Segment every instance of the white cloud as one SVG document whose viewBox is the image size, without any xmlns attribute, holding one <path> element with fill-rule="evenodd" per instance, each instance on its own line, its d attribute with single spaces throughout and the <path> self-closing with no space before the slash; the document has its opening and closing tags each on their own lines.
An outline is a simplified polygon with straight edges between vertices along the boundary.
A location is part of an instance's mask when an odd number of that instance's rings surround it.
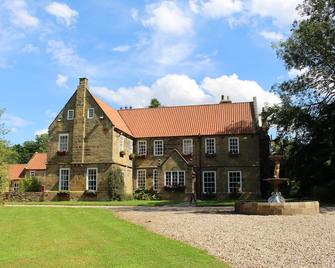
<svg viewBox="0 0 335 268">
<path fill-rule="evenodd" d="M 158 32 L 165 34 L 170 34 L 179 36 L 190 33 L 192 30 L 192 20 L 177 6 L 176 2 L 170 1 L 164 1 L 159 4 L 153 4 L 146 6 L 149 17 L 143 20 L 143 25 L 147 27 L 151 27 Z"/>
<path fill-rule="evenodd" d="M 47 134 L 48 133 L 48 129 L 42 129 L 37 131 L 33 134 L 36 136 L 39 136 L 43 134 Z"/>
<path fill-rule="evenodd" d="M 60 87 L 66 87 L 67 89 L 68 85 L 67 84 L 68 78 L 67 76 L 60 74 L 57 75 L 56 84 Z"/>
<path fill-rule="evenodd" d="M 190 8 L 194 13 L 203 15 L 203 16 L 215 19 L 226 17 L 233 15 L 233 14 L 241 12 L 243 9 L 243 2 L 239 0 L 215 0 L 203 1 L 199 2 L 199 0 L 190 0 L 189 3 Z"/>
<path fill-rule="evenodd" d="M 281 27 L 286 27 L 292 24 L 293 20 L 298 18 L 298 13 L 296 9 L 297 5 L 303 1 L 301 0 L 284 0 L 286 1 L 280 0 L 251 0 L 250 7 L 250 12 L 254 15 L 258 15 L 262 17 L 268 17 L 272 18 L 275 25 Z"/>
<path fill-rule="evenodd" d="M 130 46 L 126 45 L 119 45 L 121 46 L 113 47 L 112 49 L 113 51 L 118 52 L 125 52 L 129 50 L 130 48 Z"/>
<path fill-rule="evenodd" d="M 39 51 L 38 47 L 37 47 L 32 44 L 27 44 L 20 50 L 22 54 L 23 53 L 27 53 L 27 54 L 31 53 L 35 53 Z"/>
<path fill-rule="evenodd" d="M 280 102 L 278 96 L 263 89 L 256 81 L 250 80 L 242 80 L 235 74 L 231 75 L 224 75 L 220 77 L 216 78 L 211 78 L 207 77 L 202 81 L 201 87 L 207 90 L 212 95 L 216 97 L 217 100 L 222 95 L 229 96 L 232 101 L 239 101 L 237 102 L 246 101 L 252 101 L 253 96 L 257 96 L 258 108 L 261 109 L 266 103 L 271 104 Z"/>
<path fill-rule="evenodd" d="M 291 78 L 295 78 L 295 77 L 304 75 L 307 71 L 308 73 L 309 68 L 307 67 L 304 68 L 299 70 L 300 69 L 295 69 L 293 68 L 289 70 L 288 75 Z"/>
<path fill-rule="evenodd" d="M 233 102 L 252 101 L 254 95 L 257 98 L 259 109 L 266 103 L 271 104 L 279 102 L 279 98 L 274 94 L 264 90 L 256 81 L 246 80 L 240 80 L 236 74 L 229 75 L 225 75 L 215 78 L 205 77 L 200 84 L 186 75 L 170 74 L 158 79 L 150 86 L 144 86 L 144 85 L 113 90 L 106 87 L 92 87 L 92 92 L 112 102 L 121 106 L 126 105 L 136 107 L 143 107 L 148 106 L 151 98 L 155 97 L 159 99 L 163 105 L 182 105 L 189 104 L 218 103 L 222 95 L 229 96 Z"/>
<path fill-rule="evenodd" d="M 27 8 L 27 4 L 25 0 L 7 0 L 4 5 L 7 10 L 9 11 L 11 18 L 11 22 L 16 26 L 22 28 L 33 28 L 38 26 L 39 22 L 38 18 L 30 14 Z"/>
<path fill-rule="evenodd" d="M 268 40 L 273 42 L 277 42 L 286 38 L 285 37 L 283 34 L 277 32 L 269 31 L 261 31 L 260 34 L 262 37 Z"/>
<path fill-rule="evenodd" d="M 29 121 L 17 116 L 11 114 L 5 113 L 3 115 L 3 119 L 4 123 L 10 127 L 23 127 L 31 124 L 33 123 Z"/>
<path fill-rule="evenodd" d="M 139 19 L 139 11 L 137 9 L 133 8 L 130 10 L 130 11 L 132 19 L 135 21 L 138 21 Z"/>
<path fill-rule="evenodd" d="M 68 26 L 75 22 L 75 21 L 78 16 L 78 12 L 75 10 L 70 8 L 67 4 L 56 2 L 52 2 L 51 4 L 47 5 L 45 9 L 49 14 L 53 15 L 59 20 Z"/>
<path fill-rule="evenodd" d="M 48 45 L 47 52 L 51 54 L 52 58 L 60 65 L 64 67 L 67 67 L 69 72 L 73 72 L 77 75 L 83 76 L 87 75 L 88 76 L 92 74 L 96 73 L 96 69 L 89 64 L 88 64 L 86 60 L 79 56 L 74 48 L 66 45 L 63 41 L 53 40 L 49 40 Z"/>
</svg>

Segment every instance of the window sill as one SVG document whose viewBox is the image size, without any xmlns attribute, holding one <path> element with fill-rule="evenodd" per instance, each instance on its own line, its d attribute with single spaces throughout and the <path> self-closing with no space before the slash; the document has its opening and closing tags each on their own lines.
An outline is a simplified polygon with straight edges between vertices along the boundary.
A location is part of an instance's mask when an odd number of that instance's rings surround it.
<svg viewBox="0 0 335 268">
<path fill-rule="evenodd" d="M 216 157 L 216 153 L 210 154 L 206 153 L 206 157 L 211 158 L 212 158 Z"/>
<path fill-rule="evenodd" d="M 239 152 L 237 153 L 229 152 L 229 156 L 232 157 L 239 157 L 240 153 Z"/>
<path fill-rule="evenodd" d="M 66 155 L 67 151 L 57 151 L 57 155 L 61 156 Z"/>
<path fill-rule="evenodd" d="M 87 196 L 96 196 L 97 195 L 97 191 L 95 190 L 87 190 L 83 193 Z"/>
</svg>

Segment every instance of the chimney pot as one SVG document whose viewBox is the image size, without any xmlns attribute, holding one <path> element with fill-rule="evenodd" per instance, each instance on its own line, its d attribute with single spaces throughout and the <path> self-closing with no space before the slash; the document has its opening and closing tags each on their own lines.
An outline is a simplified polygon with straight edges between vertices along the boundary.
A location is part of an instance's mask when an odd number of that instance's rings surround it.
<svg viewBox="0 0 335 268">
<path fill-rule="evenodd" d="M 224 95 L 221 95 L 221 100 L 224 100 Z"/>
</svg>

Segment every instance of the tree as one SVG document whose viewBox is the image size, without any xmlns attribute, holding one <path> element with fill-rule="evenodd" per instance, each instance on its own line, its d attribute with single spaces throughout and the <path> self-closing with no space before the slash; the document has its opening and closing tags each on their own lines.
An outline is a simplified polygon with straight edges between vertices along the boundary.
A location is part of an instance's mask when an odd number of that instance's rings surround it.
<svg viewBox="0 0 335 268">
<path fill-rule="evenodd" d="M 280 96 L 282 103 L 266 109 L 263 115 L 268 118 L 271 124 L 277 126 L 278 134 L 278 139 L 284 146 L 285 156 L 287 160 L 287 171 L 289 176 L 301 184 L 301 194 L 311 194 L 315 185 L 321 185 L 327 187 L 334 185 L 335 171 L 335 57 L 335 2 L 330 0 L 306 0 L 297 8 L 301 16 L 301 20 L 293 23 L 290 37 L 286 40 L 281 42 L 277 48 L 277 56 L 283 60 L 287 69 L 296 69 L 298 75 L 294 78 L 274 86 L 272 90 Z"/>
<path fill-rule="evenodd" d="M 48 134 L 43 134 L 41 135 L 37 135 L 35 139 L 35 141 L 26 141 L 22 144 L 24 145 L 18 144 L 14 145 L 12 148 L 18 153 L 19 157 L 19 163 L 27 163 L 35 152 L 47 152 L 48 140 Z"/>
<path fill-rule="evenodd" d="M 151 99 L 150 103 L 149 108 L 156 108 L 161 106 L 161 104 L 157 98 L 152 98 L 154 99 Z"/>
<path fill-rule="evenodd" d="M 124 199 L 124 194 L 125 196 L 124 189 L 124 175 L 122 171 L 118 166 L 117 168 L 113 168 L 109 175 L 108 179 L 109 181 L 109 195 L 112 201 L 113 200 L 120 200 Z"/>
<path fill-rule="evenodd" d="M 8 147 L 8 143 L 4 140 L 3 141 L 3 137 L 8 131 L 5 127 L 4 123 L 0 121 L 0 197 L 2 204 L 4 201 L 3 194 L 6 190 L 9 184 L 8 171 L 7 165 L 8 161 L 13 159 L 14 155 L 12 152 Z M 0 120 L 4 111 L 0 108 Z"/>
</svg>

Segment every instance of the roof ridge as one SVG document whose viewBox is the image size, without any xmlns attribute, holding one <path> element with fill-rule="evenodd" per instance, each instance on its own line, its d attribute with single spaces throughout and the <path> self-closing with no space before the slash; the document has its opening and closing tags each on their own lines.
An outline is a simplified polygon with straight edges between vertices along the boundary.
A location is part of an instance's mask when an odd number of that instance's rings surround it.
<svg viewBox="0 0 335 268">
<path fill-rule="evenodd" d="M 125 109 L 118 109 L 117 111 L 119 112 L 133 110 L 139 110 L 163 109 L 173 108 L 186 107 L 192 107 L 209 106 L 213 106 L 228 105 L 232 105 L 249 103 L 249 104 L 254 102 L 251 101 L 246 101 L 242 102 L 224 103 L 202 104 L 196 104 L 184 105 L 166 106 L 154 107 L 156 108 L 144 107 L 135 108 Z"/>
</svg>

